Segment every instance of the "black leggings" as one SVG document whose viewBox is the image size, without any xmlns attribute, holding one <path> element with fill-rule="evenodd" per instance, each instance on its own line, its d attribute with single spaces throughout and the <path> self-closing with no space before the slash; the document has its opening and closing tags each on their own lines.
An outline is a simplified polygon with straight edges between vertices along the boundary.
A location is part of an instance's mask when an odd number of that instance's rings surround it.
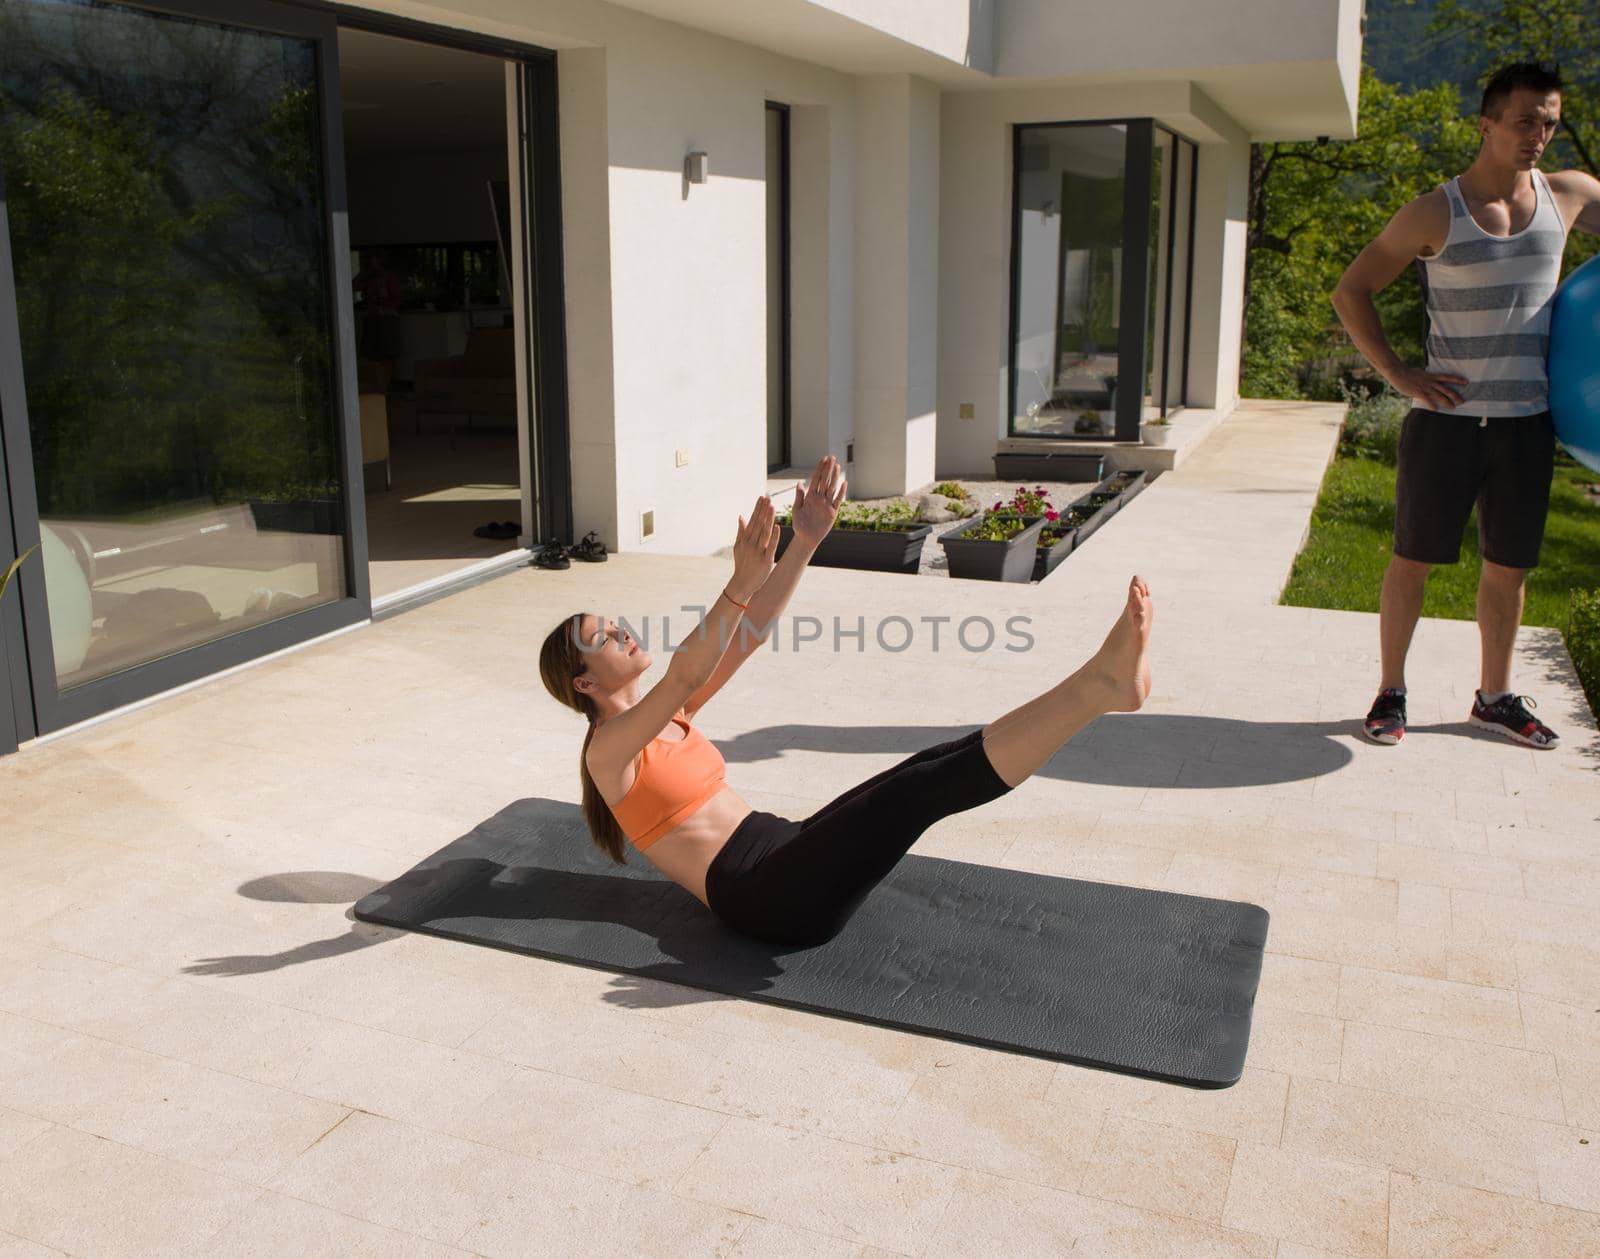
<svg viewBox="0 0 1600 1259">
<path fill-rule="evenodd" d="M 725 924 L 742 933 L 776 943 L 811 946 L 832 938 L 923 832 L 937 820 L 991 801 L 1011 790 L 995 770 L 983 747 L 981 728 L 958 739 L 930 747 L 855 786 L 799 823 L 758 809 L 743 819 L 707 870 L 706 891 L 711 909 Z"/>
</svg>

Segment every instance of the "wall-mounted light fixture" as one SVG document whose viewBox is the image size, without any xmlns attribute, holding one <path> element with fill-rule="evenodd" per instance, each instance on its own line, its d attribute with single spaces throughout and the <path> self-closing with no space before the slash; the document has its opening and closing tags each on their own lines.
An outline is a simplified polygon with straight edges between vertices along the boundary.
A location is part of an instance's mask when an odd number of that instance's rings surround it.
<svg viewBox="0 0 1600 1259">
<path fill-rule="evenodd" d="M 702 184 L 708 181 L 708 154 L 704 151 L 697 150 L 689 152 L 686 156 L 684 164 L 684 175 L 687 182 L 693 184 Z"/>
</svg>

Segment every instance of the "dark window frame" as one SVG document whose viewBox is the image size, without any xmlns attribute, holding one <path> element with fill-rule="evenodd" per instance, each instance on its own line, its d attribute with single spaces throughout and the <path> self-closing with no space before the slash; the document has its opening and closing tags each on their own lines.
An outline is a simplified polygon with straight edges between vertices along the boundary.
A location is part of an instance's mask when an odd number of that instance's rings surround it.
<svg viewBox="0 0 1600 1259">
<path fill-rule="evenodd" d="M 0 690 L 0 755 L 18 744 L 372 619 L 357 392 L 337 33 L 340 25 L 490 55 L 516 64 L 526 230 L 524 290 L 531 296 L 526 320 L 534 465 L 540 483 L 532 487 L 539 538 L 571 538 L 573 532 L 561 242 L 559 136 L 555 53 L 548 49 L 334 4 L 292 0 L 117 0 L 118 7 L 316 41 L 322 151 L 322 188 L 327 217 L 324 269 L 329 282 L 331 349 L 337 397 L 336 438 L 346 485 L 343 558 L 347 594 L 342 598 L 140 664 L 60 693 L 57 688 L 42 564 L 29 558 L 0 609 Z M 0 565 L 40 541 L 4 183 L 0 170 L 0 478 Z"/>
<path fill-rule="evenodd" d="M 1059 128 L 1125 126 L 1124 148 L 1123 259 L 1119 317 L 1117 394 L 1113 440 L 1137 442 L 1143 415 L 1150 244 L 1149 217 L 1155 128 L 1172 135 L 1179 145 L 1190 145 L 1194 154 L 1188 229 L 1190 244 L 1185 287 L 1184 399 L 1187 395 L 1187 369 L 1192 308 L 1193 247 L 1198 176 L 1198 145 L 1174 129 L 1146 116 L 1015 123 L 1011 125 L 1011 199 L 1008 226 L 1010 241 L 1007 360 L 1006 439 L 1064 443 L 1107 440 L 1102 436 L 1020 434 L 1016 430 L 1017 369 L 1016 346 L 1020 315 L 1021 238 L 1017 228 L 1020 209 L 1021 153 L 1024 132 Z M 1169 260 L 1163 327 L 1169 327 L 1173 287 Z M 1177 233 L 1169 228 L 1169 252 Z M 1060 276 L 1055 279 L 1059 304 Z M 1129 363 L 1135 364 L 1130 380 Z"/>
<path fill-rule="evenodd" d="M 52 732 L 272 652 L 361 622 L 370 616 L 365 511 L 355 506 L 364 499 L 355 380 L 354 329 L 349 304 L 338 300 L 350 288 L 347 207 L 344 197 L 342 127 L 337 77 L 336 28 L 331 16 L 267 0 L 228 0 L 220 4 L 173 0 L 153 4 L 122 3 L 120 7 L 312 41 L 316 44 L 323 194 L 327 224 L 323 263 L 328 285 L 330 348 L 336 398 L 335 435 L 345 486 L 342 558 L 348 594 L 331 602 L 125 669 L 60 692 L 57 681 L 42 563 L 28 563 L 18 572 L 26 648 L 21 664 L 29 683 L 31 713 L 12 713 L 18 739 Z M 16 543 L 24 550 L 41 539 L 20 347 L 10 234 L 0 238 L 0 335 L 0 357 L 11 385 L 1 415 Z"/>
<path fill-rule="evenodd" d="M 781 283 L 781 356 L 782 455 L 779 462 L 768 467 L 768 474 L 792 466 L 792 404 L 791 303 L 792 299 L 791 260 L 791 118 L 789 105 L 767 99 L 763 105 L 767 112 L 776 113 L 780 119 L 780 163 L 782 186 L 780 197 Z"/>
</svg>

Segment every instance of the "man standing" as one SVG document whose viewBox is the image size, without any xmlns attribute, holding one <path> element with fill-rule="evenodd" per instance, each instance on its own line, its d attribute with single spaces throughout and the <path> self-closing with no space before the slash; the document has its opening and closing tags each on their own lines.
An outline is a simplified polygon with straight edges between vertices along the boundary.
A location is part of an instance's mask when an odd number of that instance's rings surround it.
<svg viewBox="0 0 1600 1259">
<path fill-rule="evenodd" d="M 1476 501 L 1482 566 L 1476 607 L 1481 643 L 1481 675 L 1469 722 L 1535 748 L 1554 748 L 1558 736 L 1529 712 L 1533 700 L 1513 693 L 1510 678 L 1514 639 L 1522 616 L 1525 574 L 1538 563 L 1552 478 L 1554 442 L 1545 369 L 1550 313 L 1567 234 L 1573 227 L 1600 234 L 1600 180 L 1578 170 L 1545 175 L 1535 169 L 1559 122 L 1561 83 L 1555 68 L 1520 62 L 1496 72 L 1484 90 L 1479 121 L 1481 150 L 1466 172 L 1405 205 L 1349 266 L 1333 295 L 1333 305 L 1356 346 L 1385 378 L 1414 404 L 1403 423 L 1399 448 L 1394 546 L 1380 594 L 1380 691 L 1364 723 L 1365 735 L 1379 743 L 1399 744 L 1406 728 L 1405 662 L 1432 565 L 1457 563 L 1464 526 Z M 1422 264 L 1429 325 L 1425 369 L 1403 363 L 1388 343 L 1372 299 L 1416 259 Z"/>
</svg>

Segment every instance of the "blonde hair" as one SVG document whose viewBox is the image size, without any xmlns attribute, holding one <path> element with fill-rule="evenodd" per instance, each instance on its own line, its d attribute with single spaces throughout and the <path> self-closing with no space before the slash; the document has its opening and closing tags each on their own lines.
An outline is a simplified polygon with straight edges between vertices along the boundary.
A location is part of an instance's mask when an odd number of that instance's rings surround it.
<svg viewBox="0 0 1600 1259">
<path fill-rule="evenodd" d="M 549 693 L 562 704 L 584 715 L 588 721 L 588 730 L 583 742 L 579 765 L 582 787 L 582 812 L 595 846 L 618 864 L 625 864 L 626 837 L 610 808 L 597 788 L 587 766 L 586 755 L 595 732 L 598 713 L 594 700 L 575 686 L 575 680 L 588 669 L 586 655 L 576 640 L 583 613 L 564 618 L 547 636 L 541 647 L 539 665 L 542 682 Z"/>
</svg>

